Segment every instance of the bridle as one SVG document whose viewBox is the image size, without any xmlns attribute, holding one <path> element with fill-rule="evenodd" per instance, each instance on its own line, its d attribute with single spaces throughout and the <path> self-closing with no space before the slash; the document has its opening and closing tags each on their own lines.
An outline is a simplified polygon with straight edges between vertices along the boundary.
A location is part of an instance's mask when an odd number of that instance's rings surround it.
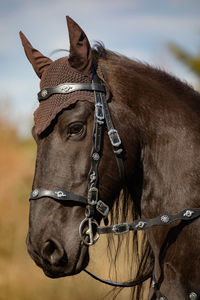
<svg viewBox="0 0 200 300">
<path fill-rule="evenodd" d="M 105 224 L 109 211 L 109 206 L 101 200 L 99 198 L 99 188 L 98 190 L 99 181 L 98 168 L 102 153 L 102 141 L 105 122 L 106 124 L 109 138 L 113 148 L 113 151 L 115 155 L 119 171 L 120 181 L 125 182 L 125 176 L 123 160 L 123 147 L 117 130 L 114 128 L 107 102 L 105 96 L 106 92 L 104 87 L 93 68 L 93 74 L 92 83 L 64 83 L 52 88 L 45 88 L 38 93 L 38 101 L 46 101 L 52 94 L 68 94 L 80 90 L 94 91 L 95 104 L 94 127 L 93 125 L 91 160 L 91 166 L 88 175 L 88 194 L 87 198 L 72 193 L 65 190 L 49 190 L 41 188 L 37 188 L 33 190 L 30 196 L 30 200 L 36 200 L 45 197 L 49 197 L 55 200 L 64 201 L 72 201 L 86 205 L 85 214 L 85 218 L 81 223 L 79 229 L 80 236 L 83 243 L 88 246 L 92 245 L 98 240 L 99 236 L 97 230 L 99 225 L 94 216 L 97 211 L 105 220 Z M 85 231 L 86 226 L 87 230 Z"/>
<path fill-rule="evenodd" d="M 99 180 L 98 167 L 102 155 L 103 141 L 103 136 L 105 125 L 107 126 L 108 134 L 115 155 L 121 181 L 125 182 L 125 174 L 123 160 L 123 150 L 122 143 L 117 130 L 114 128 L 107 102 L 105 97 L 106 91 L 104 86 L 93 68 L 92 71 L 93 74 L 92 79 L 92 83 L 64 83 L 52 88 L 46 88 L 41 90 L 38 94 L 38 98 L 39 102 L 47 100 L 51 95 L 58 94 L 68 94 L 80 90 L 93 91 L 94 93 L 95 110 L 94 117 L 94 121 L 92 137 L 92 149 L 90 157 L 91 161 L 91 166 L 88 175 L 88 194 L 87 198 L 64 190 L 49 190 L 41 188 L 37 188 L 32 191 L 30 195 L 30 200 L 37 200 L 44 197 L 49 197 L 55 200 L 62 201 L 67 201 L 79 203 L 85 205 L 85 219 L 80 223 L 79 232 L 82 243 L 88 246 L 94 245 L 99 238 L 98 228 L 100 226 L 93 216 L 98 212 L 104 219 L 105 225 L 107 222 L 107 218 L 109 211 L 109 206 L 101 200 L 99 198 L 99 188 L 98 190 Z M 104 281 L 108 284 L 119 286 L 119 284 L 111 281 Z M 85 270 L 88 274 L 96 276 Z M 98 276 L 96 279 L 101 280 Z"/>
<path fill-rule="evenodd" d="M 123 154 L 124 150 L 122 144 L 118 131 L 114 127 L 106 98 L 106 90 L 100 79 L 93 68 L 92 71 L 92 83 L 64 83 L 54 87 L 42 89 L 38 94 L 38 101 L 46 101 L 52 94 L 68 94 L 77 91 L 94 91 L 95 108 L 92 140 L 91 165 L 88 177 L 88 194 L 87 198 L 80 195 L 77 195 L 65 190 L 58 189 L 54 190 L 49 190 L 41 188 L 37 188 L 32 191 L 30 195 L 30 200 L 37 200 L 44 197 L 48 197 L 60 201 L 68 201 L 78 203 L 85 205 L 85 219 L 80 223 L 79 232 L 82 243 L 88 246 L 95 244 L 101 234 L 107 234 L 112 233 L 117 235 L 126 233 L 130 231 L 135 231 L 144 230 L 154 226 L 168 225 L 176 221 L 182 221 L 186 222 L 194 220 L 200 216 L 200 208 L 186 209 L 174 215 L 165 214 L 152 219 L 143 219 L 135 220 L 132 224 L 124 223 L 116 224 L 112 226 L 100 226 L 95 218 L 95 214 L 99 213 L 104 219 L 106 225 L 109 211 L 109 206 L 99 199 L 99 179 L 98 168 L 102 153 L 103 144 L 102 144 L 105 125 L 106 125 L 109 137 L 115 156 L 119 172 L 119 176 L 123 185 L 125 182 L 125 173 L 123 159 Z M 156 281 L 152 272 L 143 277 L 131 282 L 120 283 L 102 279 L 88 271 L 83 270 L 94 278 L 109 285 L 120 287 L 132 287 L 140 284 L 150 278 L 152 279 L 152 284 L 159 300 L 168 300 L 165 296 L 160 293 L 158 284 Z M 189 293 L 189 300 L 197 300 L 200 296 L 200 287 L 196 290 Z"/>
</svg>

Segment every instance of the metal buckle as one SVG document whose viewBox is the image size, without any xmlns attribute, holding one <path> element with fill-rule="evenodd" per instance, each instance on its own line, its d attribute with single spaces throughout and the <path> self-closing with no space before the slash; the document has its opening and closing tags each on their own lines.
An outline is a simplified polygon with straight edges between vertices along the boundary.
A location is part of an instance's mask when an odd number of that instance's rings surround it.
<svg viewBox="0 0 200 300">
<path fill-rule="evenodd" d="M 119 223 L 121 224 L 116 224 L 114 225 L 112 231 L 113 229 L 114 234 L 119 235 L 119 234 L 123 234 L 129 232 L 129 224 L 127 223 Z"/>
<path fill-rule="evenodd" d="M 110 129 L 108 132 L 108 133 L 111 143 L 114 147 L 118 147 L 121 143 L 121 139 L 120 138 L 117 130 L 115 129 Z"/>
<path fill-rule="evenodd" d="M 107 216 L 109 212 L 109 206 L 104 203 L 104 202 L 100 200 L 97 202 L 96 209 L 99 213 L 105 217 L 107 217 Z"/>
<path fill-rule="evenodd" d="M 92 205 L 96 205 L 96 204 L 98 200 L 98 189 L 95 187 L 91 187 L 88 191 L 88 204 Z"/>
<path fill-rule="evenodd" d="M 97 120 L 97 121 L 99 124 L 103 124 L 105 122 L 101 121 L 104 120 L 104 109 L 102 104 L 98 102 L 98 103 L 95 104 L 95 112 Z"/>
<path fill-rule="evenodd" d="M 96 231 L 96 234 L 94 235 L 92 226 L 96 226 L 97 229 L 99 225 L 96 220 L 89 218 L 85 218 L 81 223 L 79 227 L 79 234 L 82 241 L 84 245 L 90 246 L 96 243 L 100 236 Z M 84 232 L 84 227 L 87 222 L 88 224 L 88 228 L 86 232 Z"/>
</svg>

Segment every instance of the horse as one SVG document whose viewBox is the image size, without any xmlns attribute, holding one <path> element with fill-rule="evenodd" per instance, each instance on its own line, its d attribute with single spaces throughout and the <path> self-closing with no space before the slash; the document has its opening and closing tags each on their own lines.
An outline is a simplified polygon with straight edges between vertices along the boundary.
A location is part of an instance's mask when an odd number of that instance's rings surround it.
<svg viewBox="0 0 200 300">
<path fill-rule="evenodd" d="M 92 48 L 85 33 L 75 21 L 67 17 L 70 45 L 69 55 L 53 61 L 34 48 L 22 32 L 19 32 L 26 55 L 40 80 L 39 106 L 34 113 L 34 124 L 32 134 L 37 144 L 37 154 L 33 187 L 30 199 L 29 227 L 27 237 L 27 248 L 30 255 L 37 265 L 42 268 L 45 274 L 52 278 L 74 275 L 84 270 L 89 262 L 89 249 L 98 239 L 100 234 L 120 235 L 133 230 L 133 243 L 138 243 L 138 233 L 142 229 L 144 239 L 134 255 L 140 255 L 140 261 L 137 274 L 137 280 L 128 282 L 127 286 L 139 284 L 132 294 L 135 299 L 141 299 L 141 283 L 151 277 L 148 299 L 172 300 L 183 299 L 200 299 L 200 276 L 199 272 L 200 252 L 199 232 L 200 220 L 200 95 L 190 86 L 164 71 L 141 62 L 126 57 L 106 49 L 102 44 L 98 43 Z M 129 212 L 133 218 L 133 223 L 129 224 L 125 221 Z M 123 222 L 113 225 L 113 221 L 121 218 Z M 104 220 L 105 226 L 100 226 L 100 221 Z"/>
</svg>

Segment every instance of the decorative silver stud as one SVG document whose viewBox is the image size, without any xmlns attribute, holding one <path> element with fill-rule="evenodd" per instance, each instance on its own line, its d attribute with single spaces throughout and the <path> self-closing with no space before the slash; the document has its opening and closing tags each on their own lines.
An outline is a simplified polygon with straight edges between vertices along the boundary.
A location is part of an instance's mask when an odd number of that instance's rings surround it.
<svg viewBox="0 0 200 300">
<path fill-rule="evenodd" d="M 55 195 L 56 193 L 57 197 L 61 198 L 59 197 L 63 197 L 67 195 L 65 194 L 61 191 L 55 191 Z"/>
<path fill-rule="evenodd" d="M 194 211 L 190 210 L 186 210 L 186 212 L 182 215 L 189 218 L 194 214 Z"/>
<path fill-rule="evenodd" d="M 40 190 L 36 189 L 32 191 L 32 197 L 37 197 L 39 193 L 39 191 Z"/>
<path fill-rule="evenodd" d="M 44 97 L 46 97 L 48 93 L 46 89 L 43 89 L 41 92 L 41 96 Z"/>
<path fill-rule="evenodd" d="M 169 221 L 169 216 L 167 215 L 162 215 L 161 217 L 161 221 L 164 223 L 168 223 Z"/>
<path fill-rule="evenodd" d="M 198 296 L 195 292 L 191 292 L 189 295 L 189 299 L 192 300 L 196 300 Z"/>
<path fill-rule="evenodd" d="M 94 152 L 96 153 L 93 153 L 92 158 L 96 161 L 98 161 L 100 157 L 98 153 Z"/>
<path fill-rule="evenodd" d="M 92 183 L 96 180 L 96 176 L 95 171 L 93 171 L 90 176 L 90 183 Z"/>
<path fill-rule="evenodd" d="M 62 91 L 67 93 L 68 92 L 72 89 L 73 89 L 73 87 L 68 85 L 64 85 L 60 86 L 60 88 Z"/>
<path fill-rule="evenodd" d="M 134 227 L 139 228 L 141 229 L 145 226 L 146 222 L 142 221 L 139 221 L 137 225 Z"/>
</svg>

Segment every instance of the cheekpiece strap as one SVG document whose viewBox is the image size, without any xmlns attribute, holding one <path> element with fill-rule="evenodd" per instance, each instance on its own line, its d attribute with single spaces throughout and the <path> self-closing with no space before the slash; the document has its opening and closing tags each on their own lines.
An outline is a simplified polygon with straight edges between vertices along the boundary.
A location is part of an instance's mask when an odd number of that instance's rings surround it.
<svg viewBox="0 0 200 300">
<path fill-rule="evenodd" d="M 41 90 L 38 94 L 38 98 L 39 102 L 46 100 L 52 95 L 55 94 L 68 94 L 77 91 L 96 91 L 100 92 L 105 93 L 105 88 L 102 84 L 91 82 L 93 83 L 64 83 L 59 85 L 55 87 L 45 88 Z"/>
</svg>

